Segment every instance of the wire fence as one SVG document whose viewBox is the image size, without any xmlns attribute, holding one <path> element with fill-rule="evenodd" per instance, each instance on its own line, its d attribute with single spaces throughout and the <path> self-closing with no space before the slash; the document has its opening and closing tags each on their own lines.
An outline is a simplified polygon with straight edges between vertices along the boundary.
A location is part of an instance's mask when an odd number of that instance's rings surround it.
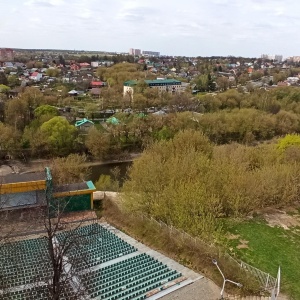
<svg viewBox="0 0 300 300">
<path fill-rule="evenodd" d="M 273 289 L 276 285 L 276 278 L 265 272 L 240 260 L 237 260 L 227 253 L 225 255 L 235 263 L 241 268 L 252 274 L 260 283 L 262 288 L 269 291 Z M 176 228 L 161 221 L 158 221 L 152 217 L 148 217 L 142 214 L 142 218 L 147 220 L 168 231 L 170 235 L 175 235 L 177 238 L 186 239 L 194 243 L 195 245 L 204 244 L 208 247 L 213 246 L 196 237 L 194 237 L 182 230 Z"/>
</svg>

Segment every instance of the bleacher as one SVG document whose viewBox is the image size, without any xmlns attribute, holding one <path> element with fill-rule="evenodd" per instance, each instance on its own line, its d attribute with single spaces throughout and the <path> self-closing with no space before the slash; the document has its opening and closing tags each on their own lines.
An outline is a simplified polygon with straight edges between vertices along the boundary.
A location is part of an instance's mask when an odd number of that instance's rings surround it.
<svg viewBox="0 0 300 300">
<path fill-rule="evenodd" d="M 180 277 L 182 275 L 170 269 L 165 265 L 146 254 L 140 254 L 136 256 L 114 264 L 83 275 L 82 280 L 89 294 L 92 299 L 101 296 L 101 299 L 114 300 L 120 299 L 124 300 L 131 299 L 145 299 L 148 292 L 157 288 L 161 288 L 168 282 Z"/>
<path fill-rule="evenodd" d="M 87 299 L 116 300 L 143 299 L 147 298 L 152 290 L 158 291 L 166 288 L 169 283 L 179 278 L 181 274 L 169 268 L 165 265 L 144 253 L 137 252 L 136 248 L 129 244 L 107 229 L 98 224 L 91 224 L 69 231 L 59 232 L 56 236 L 56 246 L 68 249 L 64 254 L 73 270 L 75 270 L 74 275 Z M 48 242 L 46 238 L 33 239 L 20 241 L 0 246 L 0 278 L 4 283 L 2 292 L 0 282 L 0 298 L 5 300 L 14 299 L 49 299 L 49 291 L 47 287 L 52 278 L 51 263 L 48 250 Z M 61 299 L 72 299 L 79 290 L 70 281 L 64 288 Z"/>
<path fill-rule="evenodd" d="M 93 267 L 100 264 L 131 253 L 137 251 L 137 249 L 125 242 L 114 234 L 98 224 L 92 224 L 87 226 L 76 229 L 71 235 L 67 232 L 59 233 L 57 237 L 59 243 L 66 245 L 70 242 L 71 246 L 67 256 L 72 259 L 71 260 L 75 262 L 75 266 L 78 271 Z M 73 243 L 75 239 L 77 243 Z"/>
<path fill-rule="evenodd" d="M 46 286 L 34 286 L 30 288 L 26 288 L 16 291 L 12 291 L 3 295 L 0 294 L 0 299 L 3 300 L 47 300 L 52 299 L 49 291 Z M 62 292 L 60 298 L 62 300 L 77 300 L 78 298 L 79 297 L 75 296 L 73 290 L 71 286 L 67 284 L 64 284 Z"/>
<path fill-rule="evenodd" d="M 3 285 L 7 288 L 11 288 L 17 286 L 32 284 L 33 282 L 48 281 L 51 277 L 51 268 L 49 256 L 47 249 L 47 240 L 42 238 L 30 239 L 1 245 L 0 250 L 0 276 L 2 277 Z"/>
</svg>

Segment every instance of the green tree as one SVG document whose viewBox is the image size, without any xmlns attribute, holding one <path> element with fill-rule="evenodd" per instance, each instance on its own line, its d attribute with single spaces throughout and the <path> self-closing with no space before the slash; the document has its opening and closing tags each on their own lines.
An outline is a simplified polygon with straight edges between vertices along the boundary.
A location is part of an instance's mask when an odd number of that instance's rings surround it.
<svg viewBox="0 0 300 300">
<path fill-rule="evenodd" d="M 118 181 L 112 179 L 112 176 L 108 175 L 100 175 L 99 179 L 96 181 L 95 186 L 97 190 L 104 191 L 113 191 L 117 192 L 119 189 L 119 185 Z"/>
<path fill-rule="evenodd" d="M 14 129 L 14 127 L 0 123 L 0 150 L 3 150 L 10 154 L 18 153 L 20 149 L 21 144 L 20 143 L 20 132 Z"/>
<path fill-rule="evenodd" d="M 207 81 L 208 91 L 213 92 L 211 91 L 215 91 L 216 87 L 216 85 L 211 75 L 212 74 L 208 74 L 207 77 Z"/>
<path fill-rule="evenodd" d="M 52 176 L 53 174 L 54 183 L 58 185 L 74 183 L 82 182 L 82 181 L 86 180 L 90 172 L 90 168 L 86 164 L 87 157 L 84 155 L 75 154 L 71 154 L 66 157 L 56 158 L 52 161 L 51 168 Z"/>
<path fill-rule="evenodd" d="M 108 133 L 104 133 L 94 127 L 93 127 L 91 128 L 90 128 L 87 135 L 85 139 L 85 145 L 90 152 L 95 158 L 99 159 L 103 159 L 108 153 L 110 146 L 110 137 Z"/>
<path fill-rule="evenodd" d="M 64 117 L 56 116 L 41 125 L 41 130 L 45 135 L 47 139 L 48 144 L 51 151 L 54 155 L 65 155 L 73 151 L 75 144 L 75 139 L 77 134 L 77 130 L 74 125 L 70 125 L 68 121 Z"/>
<path fill-rule="evenodd" d="M 29 125 L 30 117 L 30 112 L 28 104 L 24 98 L 20 97 L 21 98 L 15 98 L 5 104 L 5 122 L 10 125 L 17 129 L 23 130 L 28 123 Z"/>
<path fill-rule="evenodd" d="M 133 166 L 129 173 L 130 180 L 125 183 L 124 187 L 126 204 L 127 208 L 133 211 L 149 215 L 155 218 L 176 226 L 190 232 L 200 234 L 204 237 L 212 236 L 215 233 L 216 225 L 210 214 L 208 207 L 212 207 L 212 203 L 205 202 L 205 185 L 204 181 L 199 180 L 208 168 L 212 148 L 208 139 L 199 132 L 188 130 L 175 136 L 172 140 L 156 143 L 149 147 L 143 154 L 141 158 L 134 162 Z"/>
<path fill-rule="evenodd" d="M 208 91 L 209 87 L 209 80 L 207 75 L 201 75 L 197 77 L 195 81 L 196 87 L 196 89 L 202 92 Z"/>
<path fill-rule="evenodd" d="M 22 139 L 23 141 L 23 147 L 30 150 L 31 155 L 34 157 L 40 157 L 38 158 L 44 157 L 48 155 L 50 151 L 49 145 L 47 137 L 44 133 L 39 127 L 40 123 L 36 126 L 27 126 L 24 131 Z"/>
<path fill-rule="evenodd" d="M 148 100 L 147 99 L 143 94 L 139 93 L 134 93 L 133 98 L 133 102 L 132 100 L 133 107 L 134 109 L 143 110 L 144 110 L 146 106 L 147 107 Z"/>
<path fill-rule="evenodd" d="M 47 76 L 52 77 L 58 77 L 60 74 L 60 70 L 55 68 L 49 68 L 48 70 L 47 68 L 46 74 Z"/>
<path fill-rule="evenodd" d="M 10 90 L 10 87 L 2 84 L 0 84 L 0 93 L 3 94 L 7 95 Z"/>
<path fill-rule="evenodd" d="M 19 76 L 13 75 L 9 75 L 7 79 L 8 79 L 8 84 L 10 87 L 14 87 L 20 85 L 20 81 L 18 77 Z"/>
<path fill-rule="evenodd" d="M 221 76 L 223 77 L 218 77 L 216 81 L 217 82 L 217 86 L 220 91 L 226 91 L 228 89 L 229 85 L 229 81 L 227 77 Z"/>
<path fill-rule="evenodd" d="M 42 92 L 38 89 L 33 87 L 27 87 L 23 93 L 21 94 L 21 98 L 26 102 L 28 107 L 33 110 L 40 105 L 44 103 L 44 96 Z"/>
<path fill-rule="evenodd" d="M 8 85 L 8 80 L 4 72 L 0 72 L 0 84 L 3 85 L 1 84 L 5 85 Z"/>
<path fill-rule="evenodd" d="M 116 83 L 114 79 L 110 77 L 110 78 L 107 79 L 107 84 L 109 88 L 113 87 Z"/>
<path fill-rule="evenodd" d="M 88 119 L 89 118 L 93 120 L 94 119 L 94 115 L 99 109 L 97 104 L 93 103 L 88 103 L 85 107 L 85 115 Z"/>
<path fill-rule="evenodd" d="M 34 114 L 36 118 L 39 118 L 44 115 L 53 116 L 58 116 L 59 113 L 57 108 L 49 105 L 41 105 L 34 110 Z"/>
<path fill-rule="evenodd" d="M 280 152 L 283 152 L 287 150 L 288 148 L 293 147 L 300 147 L 300 135 L 296 134 L 287 134 L 284 138 L 280 139 L 277 144 L 277 150 L 278 148 Z"/>
</svg>

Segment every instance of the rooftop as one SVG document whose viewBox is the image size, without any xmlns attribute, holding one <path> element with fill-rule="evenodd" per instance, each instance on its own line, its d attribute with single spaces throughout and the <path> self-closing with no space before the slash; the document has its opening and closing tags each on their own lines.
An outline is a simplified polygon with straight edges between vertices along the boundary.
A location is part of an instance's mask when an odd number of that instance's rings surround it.
<svg viewBox="0 0 300 300">
<path fill-rule="evenodd" d="M 157 84 L 162 84 L 166 85 L 171 84 L 181 84 L 181 81 L 174 79 L 156 79 L 154 80 L 145 80 L 145 81 L 148 85 Z M 137 84 L 139 82 L 136 80 L 130 80 L 125 82 L 124 81 L 124 86 L 133 86 Z"/>
<path fill-rule="evenodd" d="M 76 121 L 75 126 L 76 127 L 78 127 L 86 123 L 88 123 L 95 124 L 93 122 L 85 118 L 81 119 L 83 120 Z"/>
<path fill-rule="evenodd" d="M 16 183 L 32 181 L 36 181 L 45 180 L 45 172 L 33 172 L 31 173 L 13 174 L 9 174 L 5 176 L 0 176 L 1 184 Z"/>
<path fill-rule="evenodd" d="M 181 84 L 181 81 L 173 79 L 158 79 L 154 80 L 145 80 L 145 81 L 148 85 L 153 84 Z"/>
<path fill-rule="evenodd" d="M 58 186 L 54 188 L 54 192 L 69 192 L 73 191 L 88 190 L 94 190 L 95 188 L 92 182 L 91 181 L 85 182 L 69 184 Z"/>
</svg>

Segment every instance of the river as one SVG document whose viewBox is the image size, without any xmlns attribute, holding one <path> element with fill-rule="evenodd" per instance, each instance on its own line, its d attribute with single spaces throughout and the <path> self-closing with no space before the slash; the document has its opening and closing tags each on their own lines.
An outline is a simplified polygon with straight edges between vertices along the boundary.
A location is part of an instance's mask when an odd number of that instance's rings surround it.
<svg viewBox="0 0 300 300">
<path fill-rule="evenodd" d="M 97 163 L 97 162 L 92 163 L 89 165 L 90 171 L 88 176 L 85 180 L 91 180 L 95 184 L 98 180 L 101 175 L 112 175 L 113 173 L 117 174 L 116 178 L 119 182 L 121 186 L 126 178 L 126 174 L 128 169 L 132 164 L 136 156 L 131 160 L 116 162 L 109 162 L 105 163 L 101 162 Z M 35 172 L 39 172 L 43 171 L 45 167 L 50 165 L 52 163 L 48 160 L 37 160 L 25 164 L 19 161 L 7 162 L 1 165 L 0 166 L 0 174 L 3 176 L 16 172 L 27 173 Z M 114 171 L 118 168 L 118 172 Z"/>
<path fill-rule="evenodd" d="M 124 181 L 126 178 L 126 173 L 128 169 L 132 164 L 132 161 L 127 161 L 125 162 L 120 162 L 103 164 L 98 164 L 90 166 L 91 171 L 89 175 L 88 180 L 92 180 L 94 183 L 98 180 L 101 175 L 112 175 L 112 173 L 117 167 L 119 170 L 117 178 L 121 185 L 122 185 Z"/>
</svg>

